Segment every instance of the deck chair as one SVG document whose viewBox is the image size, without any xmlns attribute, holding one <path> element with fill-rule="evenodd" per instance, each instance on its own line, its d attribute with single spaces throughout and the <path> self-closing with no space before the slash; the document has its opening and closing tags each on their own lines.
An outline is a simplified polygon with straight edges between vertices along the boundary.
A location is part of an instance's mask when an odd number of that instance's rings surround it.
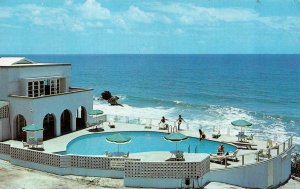
<svg viewBox="0 0 300 189">
<path fill-rule="evenodd" d="M 124 155 L 123 156 L 124 158 L 128 158 L 129 156 L 129 152 L 128 152 Z"/>
<path fill-rule="evenodd" d="M 106 151 L 106 153 L 105 151 L 106 157 L 112 157 L 112 154 L 110 152 Z"/>
<path fill-rule="evenodd" d="M 185 161 L 183 153 L 176 153 L 176 156 L 175 154 L 176 161 Z"/>
<path fill-rule="evenodd" d="M 254 134 L 250 134 L 250 136 L 246 137 L 246 139 L 248 142 L 253 141 Z"/>
<path fill-rule="evenodd" d="M 218 131 L 212 134 L 212 138 L 216 138 L 217 139 L 221 136 L 220 131 L 219 129 Z"/>
<path fill-rule="evenodd" d="M 237 162 L 239 161 L 237 157 L 237 154 L 239 150 L 234 151 L 232 154 L 230 154 L 226 155 L 227 159 L 227 160 Z"/>
<path fill-rule="evenodd" d="M 36 138 L 32 138 L 32 137 L 28 139 L 28 143 L 29 147 L 34 148 L 36 147 L 37 143 L 38 142 L 34 139 Z"/>
<path fill-rule="evenodd" d="M 266 158 L 270 159 L 272 156 L 270 152 L 270 150 L 267 150 L 265 154 L 264 151 L 262 149 L 258 151 L 258 157 L 263 159 Z"/>
<path fill-rule="evenodd" d="M 226 163 L 225 159 L 226 157 L 222 155 L 212 155 L 211 153 L 210 158 L 210 162 L 217 163 L 218 164 L 225 165 L 225 161 Z M 227 165 L 231 165 L 229 164 L 227 163 Z"/>
<path fill-rule="evenodd" d="M 111 124 L 110 121 L 108 125 L 110 128 L 115 128 L 115 124 Z"/>
<path fill-rule="evenodd" d="M 273 143 L 271 139 L 269 139 L 267 140 L 267 144 L 266 148 L 273 148 Z"/>
<path fill-rule="evenodd" d="M 37 147 L 39 147 L 44 148 L 43 141 L 43 139 L 42 138 L 38 138 L 37 141 L 37 145 L 36 143 Z"/>
<path fill-rule="evenodd" d="M 28 149 L 29 145 L 27 142 L 22 141 L 23 147 L 23 148 L 27 147 Z"/>
</svg>

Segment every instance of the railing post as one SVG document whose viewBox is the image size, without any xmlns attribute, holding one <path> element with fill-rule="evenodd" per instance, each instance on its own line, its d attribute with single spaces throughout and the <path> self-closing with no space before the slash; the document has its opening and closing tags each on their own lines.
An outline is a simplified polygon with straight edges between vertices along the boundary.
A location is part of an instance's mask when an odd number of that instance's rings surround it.
<svg viewBox="0 0 300 189">
<path fill-rule="evenodd" d="M 227 156 L 225 156 L 225 168 L 227 168 Z"/>
<path fill-rule="evenodd" d="M 190 153 L 190 148 L 191 146 L 189 144 L 188 149 L 188 153 Z"/>
<path fill-rule="evenodd" d="M 285 141 L 283 144 L 283 151 L 285 151 Z"/>
<path fill-rule="evenodd" d="M 244 155 L 242 155 L 242 165 L 244 165 Z"/>
<path fill-rule="evenodd" d="M 279 155 L 279 147 L 278 145 L 277 151 L 277 155 Z"/>
<path fill-rule="evenodd" d="M 140 118 L 137 119 L 138 125 L 140 125 Z"/>
<path fill-rule="evenodd" d="M 256 159 L 258 163 L 259 161 L 259 152 L 257 152 L 256 155 L 257 156 Z"/>
</svg>

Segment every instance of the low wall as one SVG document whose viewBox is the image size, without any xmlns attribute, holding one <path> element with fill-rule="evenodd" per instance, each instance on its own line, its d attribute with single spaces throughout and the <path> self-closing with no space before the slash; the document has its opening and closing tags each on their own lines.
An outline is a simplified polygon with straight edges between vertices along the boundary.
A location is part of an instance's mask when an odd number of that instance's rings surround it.
<svg viewBox="0 0 300 189">
<path fill-rule="evenodd" d="M 290 176 L 291 172 L 291 156 L 292 150 L 294 146 L 292 146 L 284 152 L 277 156 L 271 159 L 257 163 L 253 164 L 230 168 L 216 170 L 212 170 L 198 180 L 199 183 L 204 184 L 211 182 L 220 182 L 239 186 L 247 188 L 271 188 L 275 187 L 288 180 Z"/>
<path fill-rule="evenodd" d="M 124 170 L 126 162 L 136 161 L 140 161 L 140 159 L 124 158 L 104 157 L 90 156 L 68 155 L 63 155 L 48 153 L 27 149 L 11 147 L 8 144 L 0 143 L 0 159 L 6 160 L 11 162 L 12 164 L 47 172 L 56 174 L 61 175 L 66 175 L 73 174 L 71 175 L 91 176 L 95 176 L 115 178 L 124 178 Z"/>
<path fill-rule="evenodd" d="M 207 173 L 210 169 L 210 161 L 209 156 L 200 162 L 182 162 L 178 161 L 170 162 L 127 162 L 125 165 L 125 172 L 124 185 L 128 187 L 143 187 L 166 188 L 179 188 L 188 186 L 192 186 L 194 180 L 201 177 Z"/>
<path fill-rule="evenodd" d="M 0 143 L 0 158 L 9 161 L 13 164 L 25 167 L 61 175 L 69 175 L 67 174 L 86 176 L 95 176 L 117 178 L 124 178 L 124 185 L 134 187 L 174 188 L 195 186 L 196 187 L 202 186 L 210 182 L 221 182 L 248 188 L 270 188 L 275 187 L 288 180 L 291 173 L 291 154 L 294 147 L 290 142 L 287 149 L 277 156 L 261 162 L 235 167 L 216 170 L 210 170 L 209 156 L 200 162 L 179 161 L 161 162 L 141 162 L 140 159 L 89 156 L 69 155 L 63 155 L 47 153 L 28 149 L 18 148 L 12 147 L 8 144 Z"/>
</svg>

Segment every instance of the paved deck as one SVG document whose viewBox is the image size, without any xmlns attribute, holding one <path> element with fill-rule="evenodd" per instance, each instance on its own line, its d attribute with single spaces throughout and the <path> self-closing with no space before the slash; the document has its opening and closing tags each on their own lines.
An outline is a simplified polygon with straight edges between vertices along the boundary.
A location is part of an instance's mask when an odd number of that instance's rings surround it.
<svg viewBox="0 0 300 189">
<path fill-rule="evenodd" d="M 78 131 L 74 132 L 58 137 L 45 141 L 44 142 L 44 146 L 45 152 L 54 153 L 65 151 L 68 143 L 72 140 L 80 136 L 88 134 L 92 134 L 95 132 L 88 132 L 91 127 Z M 115 123 L 116 127 L 111 129 L 108 125 L 108 122 L 104 122 L 102 126 L 104 128 L 104 132 L 129 131 L 151 131 L 168 132 L 165 130 L 161 130 L 157 127 L 153 127 L 150 129 L 145 129 L 144 125 L 131 124 L 123 123 Z M 129 157 L 139 158 L 143 161 L 164 161 L 172 156 L 170 152 L 154 152 L 149 155 L 149 153 L 131 153 Z M 229 136 L 221 133 L 221 137 L 217 139 L 213 138 L 211 133 L 206 133 L 207 139 L 225 143 L 232 142 L 237 142 L 237 136 Z M 238 156 L 245 154 L 245 164 L 254 163 L 255 161 L 255 152 L 258 150 L 247 150 L 239 149 Z M 192 154 L 184 153 L 184 158 L 185 156 L 186 161 L 190 161 L 202 159 L 202 158 L 197 157 L 201 154 Z M 184 134 L 193 137 L 199 137 L 198 131 L 192 130 L 179 130 Z M 257 149 L 266 149 L 266 141 L 262 141 L 260 140 L 254 139 L 253 143 L 257 144 Z M 15 147 L 23 148 L 22 142 L 13 140 L 3 142 L 10 144 Z M 214 163 L 211 163 L 211 169 L 225 168 L 226 166 Z M 237 166 L 241 165 L 241 161 L 237 162 L 229 162 L 231 166 Z"/>
</svg>

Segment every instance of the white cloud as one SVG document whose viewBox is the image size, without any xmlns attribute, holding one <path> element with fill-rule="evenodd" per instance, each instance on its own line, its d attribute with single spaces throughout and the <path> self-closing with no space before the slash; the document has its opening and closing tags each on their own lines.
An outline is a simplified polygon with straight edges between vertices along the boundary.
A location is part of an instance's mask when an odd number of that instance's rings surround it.
<svg viewBox="0 0 300 189">
<path fill-rule="evenodd" d="M 300 17 L 297 17 L 288 16 L 284 17 L 261 17 L 258 21 L 272 28 L 276 29 L 291 30 L 296 29 L 300 29 Z"/>
<path fill-rule="evenodd" d="M 71 0 L 65 0 L 65 4 L 68 5 L 72 5 L 73 3 L 73 1 Z"/>
<path fill-rule="evenodd" d="M 142 10 L 138 7 L 134 6 L 130 6 L 128 11 L 127 14 L 128 19 L 131 20 L 138 22 L 150 23 L 152 22 L 154 18 L 154 14 L 152 13 L 148 13 Z"/>
<path fill-rule="evenodd" d="M 180 28 L 177 28 L 175 31 L 176 34 L 183 34 L 184 32 L 184 30 Z"/>
<path fill-rule="evenodd" d="M 106 19 L 110 17 L 110 13 L 109 9 L 102 7 L 102 5 L 95 0 L 86 0 L 83 5 L 79 7 L 79 9 L 83 15 L 85 17 L 89 19 Z"/>
<path fill-rule="evenodd" d="M 65 25 L 70 19 L 66 10 L 62 8 L 49 8 L 32 4 L 28 4 L 26 5 L 22 5 L 18 7 L 15 14 L 19 17 L 26 21 L 29 21 L 33 23 L 33 24 L 40 25 L 52 26 L 59 25 Z"/>
<path fill-rule="evenodd" d="M 190 4 L 184 4 L 175 3 L 171 4 L 167 4 L 169 5 L 162 4 L 158 4 L 153 8 L 163 13 L 171 14 L 177 18 L 181 23 L 186 24 L 196 24 L 200 22 L 214 22 L 219 21 L 232 22 L 245 21 L 254 20 L 258 18 L 259 16 L 255 11 L 251 9 L 237 8 L 210 8 L 197 6 Z"/>
<path fill-rule="evenodd" d="M 0 8 L 0 19 L 3 18 L 8 18 L 12 16 L 12 14 L 10 10 L 11 9 L 5 8 Z"/>
</svg>

